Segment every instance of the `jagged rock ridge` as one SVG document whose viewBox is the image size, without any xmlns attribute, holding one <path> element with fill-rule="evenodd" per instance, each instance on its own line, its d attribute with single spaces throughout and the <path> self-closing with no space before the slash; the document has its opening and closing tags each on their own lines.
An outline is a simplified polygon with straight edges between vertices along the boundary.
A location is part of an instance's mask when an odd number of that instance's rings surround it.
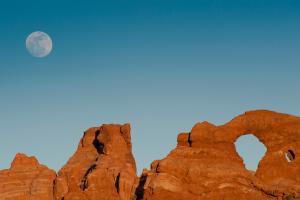
<svg viewBox="0 0 300 200">
<path fill-rule="evenodd" d="M 81 140 L 76 151 L 63 168 L 56 175 L 54 171 L 42 165 L 33 157 L 28 157 L 22 154 L 17 154 L 10 169 L 0 171 L 0 200 L 132 200 L 136 199 L 153 200 L 188 200 L 245 199 L 296 199 L 300 194 L 300 127 L 300 117 L 263 110 L 247 112 L 241 115 L 224 125 L 216 126 L 207 122 L 198 123 L 192 128 L 191 132 L 178 134 L 177 146 L 165 159 L 153 161 L 150 170 L 145 169 L 140 178 L 137 178 L 135 162 L 132 154 L 130 128 L 129 124 L 119 125 L 105 125 L 88 129 Z M 255 173 L 246 169 L 242 159 L 236 151 L 234 143 L 240 135 L 252 133 L 267 147 L 267 152 L 261 160 Z"/>
</svg>

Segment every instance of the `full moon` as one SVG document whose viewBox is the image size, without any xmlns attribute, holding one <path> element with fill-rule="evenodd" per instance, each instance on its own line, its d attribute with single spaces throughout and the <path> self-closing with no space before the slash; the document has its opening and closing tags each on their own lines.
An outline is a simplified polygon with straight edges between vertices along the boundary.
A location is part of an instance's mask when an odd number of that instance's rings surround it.
<svg viewBox="0 0 300 200">
<path fill-rule="evenodd" d="M 32 33 L 27 37 L 26 42 L 26 47 L 28 51 L 32 56 L 41 58 L 46 56 L 49 55 L 52 50 L 52 41 L 49 35 L 45 33 L 40 31 L 37 31 Z"/>
</svg>

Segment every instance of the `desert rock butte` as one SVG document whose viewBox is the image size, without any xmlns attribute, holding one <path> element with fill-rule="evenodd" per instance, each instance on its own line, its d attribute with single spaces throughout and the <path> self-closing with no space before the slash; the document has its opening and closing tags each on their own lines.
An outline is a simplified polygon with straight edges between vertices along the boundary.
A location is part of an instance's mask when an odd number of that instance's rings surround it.
<svg viewBox="0 0 300 200">
<path fill-rule="evenodd" d="M 84 134 L 78 145 L 78 149 L 58 173 L 39 163 L 35 157 L 29 157 L 23 154 L 17 154 L 12 163 L 10 169 L 0 170 L 0 200 L 220 200 L 263 200 L 267 199 L 292 200 L 300 199 L 300 117 L 264 110 L 247 112 L 220 126 L 216 126 L 208 122 L 197 123 L 190 132 L 179 134 L 177 138 L 177 147 L 173 150 L 163 159 L 153 161 L 149 170 L 144 169 L 140 177 L 136 176 L 136 167 L 132 150 L 130 124 L 119 125 L 115 124 L 108 124 L 88 129 Z M 250 133 L 254 135 L 267 147 L 267 152 L 260 161 L 256 172 L 250 171 L 246 169 L 242 159 L 237 152 L 234 143 L 239 137 Z"/>
</svg>

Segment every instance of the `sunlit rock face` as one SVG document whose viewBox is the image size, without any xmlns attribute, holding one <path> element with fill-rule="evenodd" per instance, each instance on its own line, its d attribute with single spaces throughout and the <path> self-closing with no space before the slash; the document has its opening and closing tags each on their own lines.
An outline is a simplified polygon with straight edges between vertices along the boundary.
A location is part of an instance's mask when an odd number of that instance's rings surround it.
<svg viewBox="0 0 300 200">
<path fill-rule="evenodd" d="M 220 126 L 215 126 L 207 122 L 199 123 L 194 126 L 190 133 L 183 133 L 178 135 L 178 145 L 167 157 L 159 161 L 152 162 L 151 170 L 143 172 L 143 192 L 140 192 L 141 198 L 149 200 L 168 199 L 178 200 L 183 199 L 275 199 L 283 199 L 289 196 L 292 197 L 300 196 L 300 159 L 296 159 L 298 154 L 300 157 L 300 118 L 289 115 L 277 113 L 269 111 L 251 111 L 239 116 L 235 118 L 227 124 Z M 267 148 L 267 152 L 260 162 L 256 172 L 249 171 L 245 167 L 242 158 L 237 154 L 234 143 L 239 136 L 249 133 L 254 134 Z"/>
<path fill-rule="evenodd" d="M 35 157 L 29 157 L 24 154 L 17 154 L 14 159 L 11 165 L 10 169 L 0 171 L 0 200 L 53 200 L 53 183 L 56 177 L 56 173 L 52 170 L 48 169 L 46 166 L 40 165 Z"/>
<path fill-rule="evenodd" d="M 197 123 L 190 132 L 179 134 L 177 138 L 177 147 L 169 153 L 166 158 L 152 162 L 150 170 L 145 169 L 140 177 L 136 177 L 136 168 L 132 150 L 130 128 L 129 124 L 120 125 L 112 124 L 88 129 L 80 141 L 77 150 L 57 175 L 53 171 L 42 165 L 33 157 L 28 157 L 23 154 L 17 154 L 10 169 L 0 171 L 0 200 L 138 200 L 216 200 L 220 199 L 241 200 L 295 199 L 300 196 L 300 118 L 294 116 L 263 110 L 247 112 L 241 115 L 224 125 L 216 126 L 208 122 Z M 260 161 L 256 171 L 247 170 L 242 159 L 237 152 L 234 144 L 238 137 L 249 133 L 253 134 L 268 149 Z"/>
<path fill-rule="evenodd" d="M 55 196 L 57 200 L 73 200 L 77 199 L 84 200 L 107 200 L 111 199 L 120 200 L 130 200 L 133 194 L 134 194 L 135 184 L 137 180 L 136 175 L 136 169 L 135 162 L 131 150 L 131 142 L 130 127 L 129 123 L 124 125 L 104 125 L 100 127 L 92 128 L 86 131 L 78 146 L 77 150 L 64 167 L 59 171 L 58 176 L 55 182 Z"/>
</svg>

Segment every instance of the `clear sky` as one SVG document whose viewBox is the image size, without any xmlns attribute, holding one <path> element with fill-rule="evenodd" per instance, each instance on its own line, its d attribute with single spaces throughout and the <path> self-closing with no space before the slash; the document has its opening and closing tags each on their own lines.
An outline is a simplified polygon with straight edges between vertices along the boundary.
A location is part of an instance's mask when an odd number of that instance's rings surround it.
<svg viewBox="0 0 300 200">
<path fill-rule="evenodd" d="M 300 0 L 192 0 L 106 1 L 63 1 L 59 0 L 43 1 L 12 1 L 1 1 L 0 10 L 0 168 L 7 168 L 17 151 L 37 156 L 40 161 L 52 168 L 59 169 L 73 153 L 85 129 L 105 123 L 121 123 L 130 122 L 132 126 L 133 149 L 139 170 L 149 166 L 152 160 L 164 158 L 176 144 L 176 137 L 179 132 L 189 131 L 196 122 L 206 120 L 216 124 L 222 124 L 247 110 L 258 109 L 268 109 L 300 116 Z M 32 32 L 37 30 L 47 32 L 52 38 L 54 47 L 51 54 L 44 58 L 34 58 L 26 51 L 25 44 L 26 37 Z"/>
</svg>

